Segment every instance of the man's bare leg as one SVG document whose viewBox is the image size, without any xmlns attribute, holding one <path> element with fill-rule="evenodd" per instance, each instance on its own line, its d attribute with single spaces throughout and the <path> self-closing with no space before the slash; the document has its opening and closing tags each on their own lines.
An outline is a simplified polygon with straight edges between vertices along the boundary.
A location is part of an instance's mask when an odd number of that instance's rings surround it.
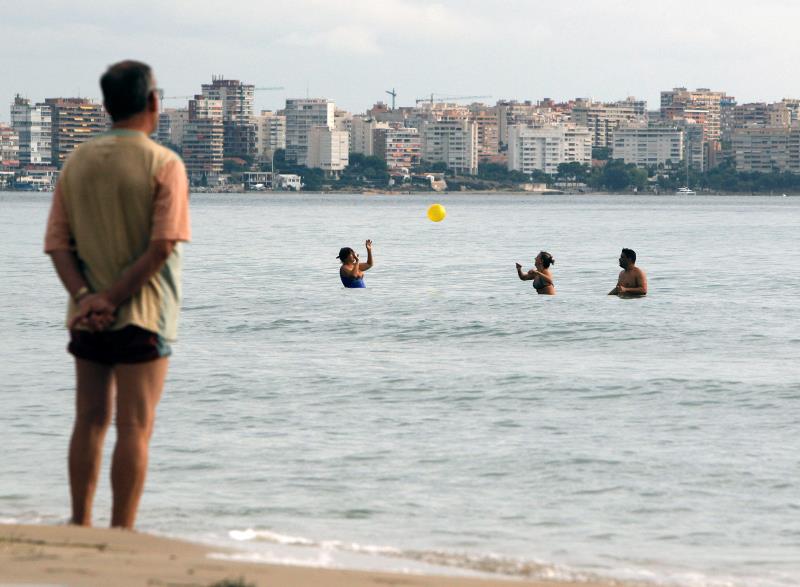
<svg viewBox="0 0 800 587">
<path fill-rule="evenodd" d="M 92 505 L 101 463 L 103 441 L 111 419 L 114 389 L 114 383 L 112 367 L 86 360 L 76 358 L 76 415 L 70 444 L 68 461 L 72 504 L 72 514 L 71 523 L 84 526 L 91 526 Z"/>
<path fill-rule="evenodd" d="M 138 506 L 143 491 L 147 468 L 149 440 L 152 434 L 156 408 L 161 396 L 168 366 L 168 358 L 161 358 L 149 362 L 134 364 L 117 364 L 114 369 L 117 386 L 117 412 L 116 417 L 117 439 L 112 461 L 111 476 L 113 499 L 111 527 L 133 528 Z"/>
</svg>

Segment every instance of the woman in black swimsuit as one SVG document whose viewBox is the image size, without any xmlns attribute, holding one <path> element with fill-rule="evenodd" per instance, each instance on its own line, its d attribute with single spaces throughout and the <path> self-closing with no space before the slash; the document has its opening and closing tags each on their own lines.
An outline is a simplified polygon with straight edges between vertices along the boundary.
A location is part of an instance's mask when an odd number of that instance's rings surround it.
<svg viewBox="0 0 800 587">
<path fill-rule="evenodd" d="M 522 266 L 516 262 L 516 268 L 520 279 L 524 281 L 533 280 L 533 286 L 539 295 L 555 295 L 556 291 L 555 289 L 551 270 L 548 268 L 555 263 L 553 256 L 545 251 L 541 251 L 535 259 L 535 269 L 531 269 L 526 273 L 522 273 Z"/>
</svg>

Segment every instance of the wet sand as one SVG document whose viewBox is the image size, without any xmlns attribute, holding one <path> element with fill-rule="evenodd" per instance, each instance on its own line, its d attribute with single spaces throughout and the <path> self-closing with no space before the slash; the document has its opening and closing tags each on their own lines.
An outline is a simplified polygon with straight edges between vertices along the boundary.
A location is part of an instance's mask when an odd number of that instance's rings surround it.
<svg viewBox="0 0 800 587">
<path fill-rule="evenodd" d="M 508 587 L 513 584 L 531 587 L 608 587 L 621 584 L 612 582 L 590 582 L 570 583 L 551 581 L 523 581 L 496 579 L 479 579 L 423 575 L 356 571 L 236 562 L 208 558 L 210 553 L 226 553 L 224 549 L 128 531 L 60 526 L 0 525 L 0 584 L 84 587 L 135 587 L 144 586 L 207 587 L 225 579 L 243 579 L 246 583 L 261 587 L 382 587 L 391 586 L 414 587 Z"/>
</svg>

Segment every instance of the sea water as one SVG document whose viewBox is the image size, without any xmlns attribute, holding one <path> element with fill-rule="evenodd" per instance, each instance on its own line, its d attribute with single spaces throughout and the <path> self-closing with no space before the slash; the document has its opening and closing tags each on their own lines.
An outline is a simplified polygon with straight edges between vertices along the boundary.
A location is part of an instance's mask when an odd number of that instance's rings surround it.
<svg viewBox="0 0 800 587">
<path fill-rule="evenodd" d="M 568 578 L 602 576 L 688 586 L 783 586 L 800 584 L 800 245 L 800 198 L 656 196 L 200 194 L 192 197 L 193 242 L 185 247 L 183 318 L 152 443 L 149 477 L 138 520 L 139 529 L 238 548 L 241 558 L 329 566 L 466 572 L 470 569 L 519 576 Z M 66 296 L 41 246 L 50 196 L 4 192 L 0 197 L 2 252 L 0 268 L 0 433 L 2 440 L 0 519 L 54 524 L 69 516 L 66 452 L 73 411 L 73 369 L 63 323 Z M 606 295 L 616 283 L 620 248 L 634 248 L 649 279 L 649 296 L 627 301 Z M 375 263 L 364 290 L 343 290 L 335 257 L 340 247 L 351 246 L 366 260 L 365 238 L 374 240 Z M 556 297 L 540 296 L 516 275 L 515 261 L 530 269 L 540 249 L 553 253 Z M 108 449 L 94 511 L 97 525 L 109 523 Z M 426 220 L 426 208 L 436 200 L 447 206 L 447 218 L 439 224 Z"/>
</svg>

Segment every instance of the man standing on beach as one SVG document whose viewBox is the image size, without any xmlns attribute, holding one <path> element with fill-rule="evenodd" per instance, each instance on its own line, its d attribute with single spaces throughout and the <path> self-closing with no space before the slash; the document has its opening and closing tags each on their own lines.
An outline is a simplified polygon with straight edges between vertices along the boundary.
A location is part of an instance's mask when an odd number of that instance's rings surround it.
<svg viewBox="0 0 800 587">
<path fill-rule="evenodd" d="M 631 249 L 623 248 L 619 260 L 619 265 L 623 269 L 619 274 L 617 286 L 609 292 L 609 295 L 616 295 L 620 297 L 640 297 L 646 295 L 648 289 L 646 276 L 644 271 L 635 265 L 636 259 L 636 253 Z"/>
<path fill-rule="evenodd" d="M 155 80 L 149 65 L 126 60 L 111 66 L 100 79 L 106 109 L 113 120 L 112 130 L 77 147 L 65 163 L 54 194 L 44 245 L 69 296 L 67 324 L 70 330 L 69 352 L 76 358 L 76 415 L 69 450 L 69 470 L 73 524 L 90 526 L 92 505 L 100 468 L 103 440 L 115 411 L 117 436 L 111 468 L 113 499 L 111 526 L 132 528 L 145 481 L 149 442 L 171 352 L 169 342 L 175 340 L 180 299 L 181 242 L 190 239 L 188 179 L 180 156 L 148 139 L 157 127 L 159 107 Z"/>
</svg>

